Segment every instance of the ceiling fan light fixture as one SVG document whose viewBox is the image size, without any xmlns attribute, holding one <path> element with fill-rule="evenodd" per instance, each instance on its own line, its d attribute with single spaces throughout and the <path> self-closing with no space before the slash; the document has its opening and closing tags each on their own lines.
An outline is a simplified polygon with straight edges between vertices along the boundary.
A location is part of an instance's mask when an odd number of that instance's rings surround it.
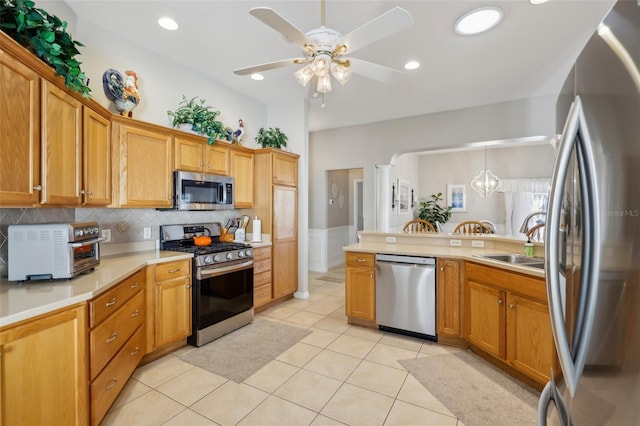
<svg viewBox="0 0 640 426">
<path fill-rule="evenodd" d="M 331 91 L 332 90 L 330 76 L 327 72 L 325 74 L 318 76 L 317 86 L 316 87 L 316 91 L 320 93 L 327 93 Z"/>
<path fill-rule="evenodd" d="M 329 69 L 331 62 L 331 57 L 324 53 L 322 53 L 317 55 L 313 62 L 314 67 L 316 76 L 321 77 L 321 76 L 329 73 Z"/>
<path fill-rule="evenodd" d="M 335 79 L 342 85 L 346 84 L 350 78 L 352 73 L 351 69 L 338 64 L 335 62 L 331 64 L 331 71 Z"/>
<path fill-rule="evenodd" d="M 456 33 L 460 35 L 476 35 L 487 31 L 498 25 L 502 20 L 504 15 L 502 9 L 496 6 L 488 6 L 475 9 L 465 13 L 456 20 L 454 27 Z"/>
<path fill-rule="evenodd" d="M 314 68 L 310 65 L 306 65 L 294 73 L 294 75 L 299 83 L 304 87 L 306 87 L 306 86 L 313 77 L 315 73 Z"/>
</svg>

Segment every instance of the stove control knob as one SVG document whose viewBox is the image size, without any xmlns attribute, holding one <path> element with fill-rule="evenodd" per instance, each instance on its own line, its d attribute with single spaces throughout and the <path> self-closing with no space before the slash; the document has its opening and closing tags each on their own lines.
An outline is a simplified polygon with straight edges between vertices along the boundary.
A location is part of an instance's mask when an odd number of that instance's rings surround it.
<svg viewBox="0 0 640 426">
<path fill-rule="evenodd" d="M 238 256 L 239 258 L 243 258 L 245 255 L 244 251 L 240 250 L 238 252 Z"/>
<path fill-rule="evenodd" d="M 213 260 L 212 256 L 205 256 L 204 259 L 204 263 L 207 264 L 211 264 L 214 259 Z"/>
<path fill-rule="evenodd" d="M 230 252 L 226 254 L 226 259 L 232 260 L 231 259 L 233 258 L 233 254 Z"/>
<path fill-rule="evenodd" d="M 247 249 L 245 252 L 245 254 L 247 257 L 252 256 L 252 251 L 251 249 Z"/>
<path fill-rule="evenodd" d="M 84 234 L 83 230 L 82 229 L 78 229 L 77 231 L 76 229 L 75 235 L 78 236 L 83 236 Z"/>
<path fill-rule="evenodd" d="M 214 261 L 216 262 L 220 261 L 220 257 L 219 255 L 215 255 L 213 258 Z"/>
</svg>

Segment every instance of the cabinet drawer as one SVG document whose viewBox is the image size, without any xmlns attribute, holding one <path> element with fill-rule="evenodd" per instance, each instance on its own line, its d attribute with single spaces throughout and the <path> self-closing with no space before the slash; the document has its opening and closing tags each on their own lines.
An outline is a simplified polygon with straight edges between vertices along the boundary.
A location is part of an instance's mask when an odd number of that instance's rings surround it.
<svg viewBox="0 0 640 426">
<path fill-rule="evenodd" d="M 254 307 L 258 307 L 262 305 L 271 301 L 272 287 L 270 283 L 266 285 L 264 285 L 254 289 Z"/>
<path fill-rule="evenodd" d="M 269 247 L 263 247 L 253 249 L 254 261 L 257 261 L 265 259 L 270 259 L 271 255 L 271 247 L 267 246 Z"/>
<path fill-rule="evenodd" d="M 155 281 L 157 282 L 175 278 L 187 276 L 191 273 L 190 267 L 191 261 L 187 259 L 182 260 L 157 264 L 155 268 Z"/>
<path fill-rule="evenodd" d="M 257 274 L 254 275 L 254 288 L 257 288 L 266 284 L 270 284 L 271 282 L 271 271 L 268 271 Z"/>
<path fill-rule="evenodd" d="M 266 260 L 254 261 L 254 274 L 259 274 L 271 270 L 271 259 L 264 259 Z"/>
<path fill-rule="evenodd" d="M 91 378 L 94 378 L 133 333 L 135 329 L 143 323 L 144 313 L 144 293 L 140 292 L 135 296 L 122 306 L 119 310 L 90 332 L 90 356 Z"/>
<path fill-rule="evenodd" d="M 94 328 L 110 315 L 115 312 L 136 293 L 142 290 L 145 282 L 145 270 L 143 269 L 122 281 L 121 283 L 115 286 L 89 303 L 90 323 L 90 328 Z"/>
<path fill-rule="evenodd" d="M 371 253 L 366 253 L 346 252 L 346 267 L 375 267 L 375 254 Z"/>
<path fill-rule="evenodd" d="M 134 334 L 118 352 L 112 360 L 91 384 L 90 388 L 91 396 L 91 410 L 92 424 L 98 424 L 122 390 L 144 354 L 144 327 L 138 327 Z"/>
</svg>

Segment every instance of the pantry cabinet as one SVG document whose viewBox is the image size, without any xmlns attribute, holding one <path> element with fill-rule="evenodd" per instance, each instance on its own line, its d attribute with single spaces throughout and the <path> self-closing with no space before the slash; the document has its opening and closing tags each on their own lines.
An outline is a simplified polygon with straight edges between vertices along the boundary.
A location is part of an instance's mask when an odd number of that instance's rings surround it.
<svg viewBox="0 0 640 426">
<path fill-rule="evenodd" d="M 173 165 L 173 136 L 167 129 L 127 118 L 114 116 L 112 119 L 113 177 L 114 207 L 147 208 L 168 208 L 173 206 L 173 179 L 172 175 Z"/>
<path fill-rule="evenodd" d="M 175 137 L 174 169 L 223 175 L 229 175 L 229 150 L 226 144 L 218 142 L 210 146 L 202 136 L 193 136 L 181 135 Z"/>
<path fill-rule="evenodd" d="M 0 329 L 0 424 L 5 425 L 42 425 L 51 424 L 84 426 L 89 423 L 89 392 L 87 330 L 87 312 L 86 303 L 56 311 Z"/>
<path fill-rule="evenodd" d="M 376 304 L 375 283 L 375 254 L 369 253 L 346 252 L 345 287 L 345 306 L 346 314 L 350 320 L 353 318 L 368 321 L 375 321 L 376 316 L 375 309 Z"/>
<path fill-rule="evenodd" d="M 436 264 L 437 274 L 436 294 L 437 330 L 438 338 L 440 339 L 446 336 L 459 338 L 462 337 L 461 316 L 462 283 L 461 278 L 462 269 L 460 260 L 454 259 L 446 259 L 438 258 Z"/>
<path fill-rule="evenodd" d="M 466 277 L 464 302 L 465 310 L 465 335 L 472 346 L 492 356 L 542 385 L 550 380 L 551 371 L 559 372 L 546 297 L 546 288 L 544 279 L 542 279 L 466 261 L 465 272 Z"/>
</svg>

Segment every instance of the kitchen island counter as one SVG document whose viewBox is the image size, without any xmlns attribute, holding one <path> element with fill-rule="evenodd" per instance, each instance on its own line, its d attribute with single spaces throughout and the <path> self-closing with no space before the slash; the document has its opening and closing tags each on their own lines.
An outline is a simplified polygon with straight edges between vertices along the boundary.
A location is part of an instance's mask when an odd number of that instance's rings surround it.
<svg viewBox="0 0 640 426">
<path fill-rule="evenodd" d="M 192 258 L 193 254 L 177 252 L 152 250 L 112 256 L 103 256 L 100 261 L 100 265 L 92 272 L 83 274 L 68 280 L 51 280 L 20 282 L 7 281 L 6 278 L 0 280 L 0 328 L 94 298 L 130 275 L 149 265 L 171 261 Z"/>
</svg>

